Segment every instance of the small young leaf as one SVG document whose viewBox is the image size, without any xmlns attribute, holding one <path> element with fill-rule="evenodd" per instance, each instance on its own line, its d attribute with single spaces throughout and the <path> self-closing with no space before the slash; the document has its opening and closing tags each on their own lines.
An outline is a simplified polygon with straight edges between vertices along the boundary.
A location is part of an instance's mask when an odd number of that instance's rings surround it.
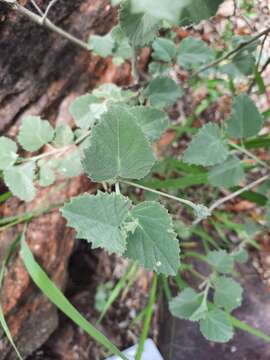
<svg viewBox="0 0 270 360">
<path fill-rule="evenodd" d="M 79 238 L 85 239 L 91 242 L 93 248 L 103 248 L 112 253 L 123 254 L 126 249 L 126 232 L 121 229 L 127 217 L 131 203 L 128 198 L 121 195 L 111 194 L 99 192 L 96 196 L 90 195 L 82 195 L 72 199 L 69 203 L 65 204 L 61 211 L 63 216 L 67 219 L 68 225 L 76 230 L 78 239 Z"/>
<path fill-rule="evenodd" d="M 262 127 L 263 121 L 263 117 L 259 112 L 255 104 L 250 97 L 246 94 L 241 94 L 234 99 L 232 113 L 228 121 L 228 133 L 230 137 L 237 138 L 244 138 L 254 136 L 258 134 Z"/>
<path fill-rule="evenodd" d="M 60 124 L 56 127 L 55 132 L 55 137 L 53 143 L 55 147 L 59 148 L 64 147 L 73 143 L 74 137 L 74 135 L 70 127 L 66 124 Z"/>
<path fill-rule="evenodd" d="M 207 43 L 199 39 L 197 39 L 192 37 L 188 37 L 181 41 L 181 42 L 177 52 L 177 63 L 181 66 L 186 69 L 190 69 L 198 67 L 213 61 L 214 57 L 212 50 L 208 47 Z"/>
<path fill-rule="evenodd" d="M 104 58 L 108 57 L 108 56 L 113 54 L 114 44 L 115 46 L 114 40 L 112 37 L 111 33 L 109 33 L 104 36 L 95 35 L 91 35 L 89 39 L 89 48 L 96 54 Z"/>
<path fill-rule="evenodd" d="M 65 178 L 70 178 L 75 177 L 80 175 L 84 172 L 81 160 L 81 154 L 79 150 L 80 149 L 75 149 L 70 153 L 61 161 L 59 165 L 58 170 Z"/>
<path fill-rule="evenodd" d="M 237 250 L 233 252 L 232 252 L 231 256 L 232 254 L 234 261 L 238 262 L 238 263 L 242 264 L 247 262 L 249 258 L 249 254 L 248 253 L 245 249 L 241 248 Z"/>
<path fill-rule="evenodd" d="M 179 248 L 179 244 L 173 229 L 171 219 L 166 209 L 157 202 L 143 202 L 132 209 L 130 213 L 133 220 L 138 224 L 133 233 L 129 233 L 127 241 L 127 249 L 125 256 L 136 261 L 147 269 L 168 275 L 175 275 L 177 272 L 180 265 Z"/>
<path fill-rule="evenodd" d="M 219 187 L 225 187 L 229 188 L 235 186 L 239 186 L 240 182 L 244 179 L 245 175 L 242 163 L 237 157 L 231 156 L 222 164 L 215 166 L 209 173 L 208 178 L 211 185 Z"/>
<path fill-rule="evenodd" d="M 83 165 L 85 170 L 92 180 L 97 182 L 114 180 L 119 177 L 123 178 L 140 179 L 147 175 L 151 169 L 155 161 L 154 155 L 149 143 L 140 127 L 134 121 L 133 116 L 129 115 L 123 111 L 121 106 L 114 106 L 103 116 L 100 122 L 93 129 L 89 141 L 89 146 L 85 149 Z"/>
<path fill-rule="evenodd" d="M 161 26 L 161 21 L 157 18 L 150 15 L 144 12 L 134 13 L 132 11 L 132 0 L 124 0 L 121 5 L 120 18 L 120 22 L 121 28 L 128 38 L 132 47 L 142 47 L 148 44 L 153 41 L 156 36 L 157 32 Z"/>
<path fill-rule="evenodd" d="M 50 166 L 49 163 L 43 162 L 45 163 L 41 162 L 39 164 L 40 169 L 39 172 L 39 182 L 40 186 L 45 187 L 52 185 L 55 181 L 55 174 L 53 170 Z"/>
<path fill-rule="evenodd" d="M 130 59 L 133 55 L 133 51 L 131 45 L 130 47 L 129 41 L 124 32 L 119 25 L 113 28 L 111 33 L 113 38 L 115 42 L 115 48 L 113 53 L 115 57 L 119 57 L 122 61 L 126 59 Z"/>
<path fill-rule="evenodd" d="M 90 110 L 90 105 L 94 104 L 98 104 L 102 101 L 95 96 L 90 94 L 86 94 L 77 98 L 71 105 L 69 109 L 69 110 L 75 121 L 77 126 L 83 129 L 87 129 L 93 126 L 95 122 L 95 118 Z"/>
<path fill-rule="evenodd" d="M 185 288 L 181 293 L 170 301 L 169 306 L 170 311 L 172 315 L 178 318 L 183 319 L 189 320 L 191 319 L 193 315 L 200 306 L 202 302 L 203 295 L 196 292 L 191 288 Z"/>
<path fill-rule="evenodd" d="M 230 278 L 222 276 L 223 277 L 218 277 L 215 281 L 214 285 L 215 287 L 214 298 L 214 302 L 216 306 L 222 307 L 225 309 L 230 312 L 241 305 L 242 301 L 242 297 L 243 289 L 239 283 Z"/>
<path fill-rule="evenodd" d="M 144 91 L 143 94 L 144 96 L 149 98 L 150 104 L 155 107 L 161 108 L 166 107 L 172 105 L 183 95 L 183 91 L 181 87 L 172 79 L 168 77 L 163 76 L 159 76 L 152 80 Z"/>
<path fill-rule="evenodd" d="M 4 170 L 4 179 L 5 183 L 8 187 L 12 194 L 16 196 L 22 200 L 28 202 L 33 200 L 36 194 L 36 191 L 33 182 L 34 178 L 35 164 L 34 162 L 28 162 L 28 163 L 21 165 L 16 166 L 12 166 Z"/>
<path fill-rule="evenodd" d="M 224 141 L 220 137 L 219 130 L 216 124 L 208 123 L 201 128 L 196 136 L 194 137 L 187 150 L 185 151 L 183 159 L 186 162 L 191 164 L 207 166 L 219 164 L 225 161 L 229 155 L 229 151 L 227 146 Z"/>
<path fill-rule="evenodd" d="M 10 139 L 6 137 L 0 137 L 0 170 L 3 170 L 13 165 L 16 161 L 18 157 L 17 152 L 17 146 L 15 142 Z"/>
<path fill-rule="evenodd" d="M 133 107 L 128 107 L 124 108 L 129 112 L 129 114 L 133 116 L 135 122 L 139 125 L 150 142 L 153 142 L 159 139 L 161 135 L 165 132 L 169 125 L 168 117 L 166 113 L 158 109 L 147 106 L 137 106 Z"/>
<path fill-rule="evenodd" d="M 51 126 L 48 121 L 44 120 L 37 116 L 26 116 L 22 121 L 18 137 L 18 141 L 25 150 L 33 152 L 39 150 L 43 146 L 48 143 L 53 139 L 54 135 L 54 130 Z"/>
<path fill-rule="evenodd" d="M 174 42 L 168 39 L 164 38 L 157 38 L 154 42 L 152 46 L 154 50 L 152 57 L 156 60 L 160 60 L 166 62 L 171 62 L 174 58 L 176 54 L 176 46 Z"/>
<path fill-rule="evenodd" d="M 224 250 L 220 250 L 216 251 L 210 251 L 207 255 L 207 260 L 210 265 L 217 271 L 221 273 L 230 273 L 233 271 L 234 261 L 233 257 Z"/>
<path fill-rule="evenodd" d="M 228 342 L 233 336 L 233 328 L 229 318 L 227 314 L 223 311 L 219 309 L 213 309 L 207 313 L 206 318 L 200 321 L 200 330 L 205 338 L 211 341 L 223 343 Z"/>
</svg>

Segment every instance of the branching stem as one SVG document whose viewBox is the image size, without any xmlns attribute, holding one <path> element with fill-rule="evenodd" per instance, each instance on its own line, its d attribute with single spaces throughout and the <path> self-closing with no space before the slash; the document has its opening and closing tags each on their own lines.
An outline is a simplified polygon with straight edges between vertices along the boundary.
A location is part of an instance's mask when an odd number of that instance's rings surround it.
<svg viewBox="0 0 270 360">
<path fill-rule="evenodd" d="M 42 17 L 42 14 L 38 15 L 21 5 L 16 1 L 14 1 L 0 0 L 0 1 L 5 3 L 9 5 L 16 11 L 20 14 L 28 18 L 37 24 L 41 26 L 43 26 L 65 38 L 73 43 L 78 46 L 88 51 L 90 51 L 89 47 L 87 43 L 70 34 L 64 30 L 54 24 L 48 19 L 47 20 L 47 15 L 52 6 L 54 5 L 55 1 L 52 1 L 47 8 L 46 11 Z"/>
<path fill-rule="evenodd" d="M 228 59 L 240 51 L 244 49 L 248 46 L 252 44 L 262 37 L 267 35 L 270 31 L 270 27 L 267 27 L 267 28 L 260 32 L 249 40 L 241 43 L 235 48 L 227 53 L 216 60 L 202 67 L 191 75 L 195 76 L 209 69 L 218 65 L 222 62 Z"/>
<path fill-rule="evenodd" d="M 171 195 L 154 189 L 146 187 L 137 183 L 134 183 L 129 181 L 121 180 L 122 183 L 147 191 L 154 193 L 163 197 L 165 197 L 176 201 L 186 205 L 194 209 L 195 210 L 197 210 L 198 205 L 188 200 Z"/>
</svg>

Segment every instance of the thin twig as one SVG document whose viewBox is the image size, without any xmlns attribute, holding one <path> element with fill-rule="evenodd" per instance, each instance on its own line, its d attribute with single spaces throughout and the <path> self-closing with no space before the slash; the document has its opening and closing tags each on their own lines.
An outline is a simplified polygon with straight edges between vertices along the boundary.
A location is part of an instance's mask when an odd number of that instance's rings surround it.
<svg viewBox="0 0 270 360">
<path fill-rule="evenodd" d="M 227 196 L 223 198 L 218 200 L 211 206 L 210 206 L 209 210 L 212 212 L 223 204 L 237 197 L 243 193 L 252 189 L 258 185 L 259 185 L 269 179 L 270 175 L 268 174 L 264 176 L 251 183 L 235 192 L 230 194 Z"/>
<path fill-rule="evenodd" d="M 35 0 L 31 0 L 31 2 L 34 7 L 41 16 L 44 16 L 44 14 L 40 7 L 38 5 Z"/>
<path fill-rule="evenodd" d="M 49 13 L 51 9 L 55 4 L 58 0 L 51 0 L 45 11 L 44 15 L 43 16 L 43 24 L 47 18 Z"/>
<path fill-rule="evenodd" d="M 44 20 L 43 16 L 38 15 L 21 5 L 16 1 L 4 0 L 0 0 L 0 2 L 3 2 L 9 5 L 16 11 L 20 14 L 28 18 L 37 24 L 41 26 L 43 26 L 52 31 L 56 33 L 70 41 L 76 45 L 86 50 L 90 51 L 88 44 L 72 35 L 67 32 L 54 24 L 48 19 L 46 17 Z"/>
<path fill-rule="evenodd" d="M 171 195 L 145 186 L 141 185 L 137 183 L 129 182 L 131 181 L 126 181 L 121 179 L 120 182 L 124 183 L 124 184 L 139 188 L 146 191 L 151 192 L 158 195 L 171 199 L 186 205 L 194 209 L 195 210 L 197 210 L 198 206 L 198 205 L 188 200 Z"/>
<path fill-rule="evenodd" d="M 207 70 L 212 67 L 214 67 L 218 65 L 222 62 L 228 59 L 232 56 L 234 55 L 248 46 L 252 44 L 258 40 L 260 38 L 266 35 L 270 32 L 270 27 L 269 27 L 264 30 L 260 32 L 255 36 L 251 39 L 240 44 L 235 48 L 216 60 L 204 66 L 191 75 L 194 76 L 195 76 L 202 72 L 206 71 Z"/>
<path fill-rule="evenodd" d="M 270 170 L 270 166 L 267 163 L 260 159 L 255 155 L 251 153 L 251 152 L 244 148 L 230 141 L 231 142 L 229 142 L 231 146 L 240 152 L 244 154 L 255 161 L 262 166 L 269 170 Z"/>
</svg>

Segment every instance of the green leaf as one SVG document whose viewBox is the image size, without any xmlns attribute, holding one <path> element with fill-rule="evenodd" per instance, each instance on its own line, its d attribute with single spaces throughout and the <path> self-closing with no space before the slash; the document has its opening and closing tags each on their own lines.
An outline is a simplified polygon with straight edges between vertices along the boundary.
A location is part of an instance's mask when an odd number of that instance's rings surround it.
<svg viewBox="0 0 270 360">
<path fill-rule="evenodd" d="M 221 273 L 226 273 L 224 274 L 230 273 L 233 271 L 234 261 L 233 257 L 224 250 L 220 250 L 216 251 L 212 251 L 207 254 L 207 260 L 210 265 L 217 271 Z"/>
<path fill-rule="evenodd" d="M 242 264 L 242 263 L 246 263 L 247 262 L 249 258 L 249 254 L 248 253 L 245 249 L 241 248 L 233 252 L 232 253 L 231 255 L 233 256 L 234 260 L 235 261 Z"/>
<path fill-rule="evenodd" d="M 214 283 L 215 288 L 214 297 L 214 304 L 217 306 L 222 307 L 228 311 L 230 312 L 240 306 L 242 302 L 242 297 L 243 289 L 240 284 L 231 278 L 226 277 L 222 276 L 217 278 Z"/>
<path fill-rule="evenodd" d="M 114 40 L 110 32 L 104 36 L 95 35 L 91 35 L 89 38 L 89 48 L 96 54 L 104 58 L 105 58 L 113 54 L 114 44 L 115 46 Z"/>
<path fill-rule="evenodd" d="M 150 103 L 152 106 L 160 108 L 165 107 L 172 105 L 183 95 L 183 91 L 181 87 L 172 79 L 168 77 L 162 76 L 158 76 L 150 82 L 146 89 L 144 90 L 143 95 L 149 98 Z"/>
<path fill-rule="evenodd" d="M 208 47 L 207 43 L 199 39 L 197 39 L 192 37 L 188 37 L 181 41 L 181 42 L 177 52 L 177 63 L 181 66 L 186 69 L 190 69 L 198 67 L 208 63 L 214 60 L 214 55 L 212 50 Z"/>
<path fill-rule="evenodd" d="M 213 309 L 207 313 L 206 318 L 200 321 L 200 330 L 205 338 L 210 341 L 218 342 L 223 343 L 228 342 L 233 336 L 233 328 L 229 318 L 227 314 L 223 311 L 219 309 Z"/>
<path fill-rule="evenodd" d="M 136 106 L 134 107 L 125 107 L 126 111 L 132 116 L 134 120 L 141 128 L 145 135 L 149 140 L 151 142 L 158 140 L 162 134 L 166 131 L 169 125 L 168 117 L 166 113 L 158 109 L 147 106 Z"/>
<path fill-rule="evenodd" d="M 126 249 L 126 240 L 127 234 L 123 227 L 128 214 L 131 203 L 128 198 L 121 195 L 111 194 L 99 192 L 96 196 L 90 195 L 83 195 L 72 199 L 69 203 L 65 204 L 61 211 L 63 216 L 67 219 L 68 225 L 76 230 L 78 239 L 79 238 L 85 239 L 92 243 L 92 248 L 103 248 L 112 253 L 123 254 Z"/>
<path fill-rule="evenodd" d="M 230 137 L 237 138 L 244 138 L 254 136 L 258 134 L 262 127 L 263 123 L 263 117 L 259 112 L 255 104 L 249 96 L 245 94 L 241 94 L 234 99 L 232 113 L 228 121 L 228 133 Z"/>
<path fill-rule="evenodd" d="M 75 177 L 80 175 L 84 172 L 81 160 L 81 155 L 79 149 L 75 149 L 63 159 L 60 163 L 58 167 L 58 171 L 66 178 L 70 178 Z"/>
<path fill-rule="evenodd" d="M 196 0 L 196 4 L 191 0 L 171 0 L 169 2 L 162 0 L 132 0 L 132 11 L 136 13 L 140 13 L 144 12 L 149 15 L 161 20 L 166 20 L 174 24 L 189 25 L 193 23 L 197 23 L 202 20 L 209 18 L 215 14 L 219 6 L 224 0 Z"/>
<path fill-rule="evenodd" d="M 114 106 L 102 118 L 100 122 L 93 129 L 89 141 L 89 145 L 84 152 L 85 157 L 83 163 L 85 170 L 92 180 L 97 182 L 113 180 L 120 178 L 140 179 L 147 175 L 151 169 L 155 161 L 154 155 L 149 143 L 140 127 L 133 121 L 133 116 L 121 111 L 122 107 Z"/>
<path fill-rule="evenodd" d="M 55 137 L 53 143 L 55 147 L 59 148 L 67 146 L 73 143 L 74 137 L 74 135 L 70 127 L 66 124 L 60 124 L 56 127 L 55 132 Z"/>
<path fill-rule="evenodd" d="M 124 32 L 119 25 L 113 28 L 111 33 L 113 38 L 115 42 L 114 56 L 119 58 L 123 60 L 128 59 L 130 59 L 133 55 L 133 51 L 129 43 L 129 39 L 126 36 Z"/>
<path fill-rule="evenodd" d="M 112 353 L 118 356 L 123 360 L 128 360 L 118 349 L 115 345 L 113 345 L 107 337 L 106 337 L 97 329 L 82 316 L 78 311 L 68 300 L 64 295 L 49 278 L 47 275 L 35 260 L 33 255 L 24 238 L 24 236 L 21 243 L 21 255 L 25 266 L 29 274 L 34 282 L 40 289 L 49 299 L 56 306 L 69 318 L 77 325 L 81 328 L 94 339 Z"/>
<path fill-rule="evenodd" d="M 191 164 L 207 166 L 219 164 L 225 161 L 229 155 L 229 151 L 227 146 L 221 138 L 219 134 L 219 129 L 216 124 L 208 123 L 201 128 L 190 144 L 187 150 L 185 151 L 183 159 L 186 162 Z"/>
<path fill-rule="evenodd" d="M 54 130 L 51 126 L 48 121 L 44 120 L 37 116 L 28 116 L 23 118 L 18 137 L 18 141 L 25 150 L 33 152 L 39 150 L 43 146 L 48 143 L 53 139 L 54 135 Z"/>
<path fill-rule="evenodd" d="M 124 90 L 120 87 L 112 83 L 105 83 L 94 89 L 93 94 L 94 95 L 98 98 L 112 102 L 117 102 L 115 103 L 124 102 L 130 100 L 130 98 L 134 97 L 134 93 L 132 91 L 128 90 Z"/>
<path fill-rule="evenodd" d="M 252 55 L 247 51 L 242 51 L 236 55 L 232 58 L 231 62 L 220 67 L 219 70 L 227 74 L 231 77 L 233 78 L 247 76 L 252 74 L 255 66 L 255 61 L 256 61 L 253 55 Z"/>
<path fill-rule="evenodd" d="M 174 58 L 176 55 L 176 47 L 175 43 L 171 40 L 164 38 L 157 38 L 154 42 L 152 46 L 154 51 L 152 55 L 152 57 L 156 60 L 158 60 L 166 62 L 171 62 Z"/>
<path fill-rule="evenodd" d="M 193 0 L 187 0 L 184 5 L 186 5 L 185 6 L 180 15 L 180 18 L 179 25 L 183 26 L 186 25 L 195 24 L 201 21 L 202 20 L 208 19 L 212 16 L 216 14 L 217 11 L 219 6 L 225 0 L 196 0 L 196 4 L 195 5 Z"/>
<path fill-rule="evenodd" d="M 137 226 L 134 232 L 129 232 L 127 240 L 127 249 L 125 256 L 136 261 L 147 269 L 156 271 L 157 273 L 161 273 L 169 275 L 175 275 L 179 269 L 180 263 L 180 259 L 179 254 L 180 250 L 178 241 L 174 232 L 171 219 L 166 209 L 157 202 L 144 202 L 132 208 L 130 215 L 133 222 L 137 223 Z"/>
<path fill-rule="evenodd" d="M 40 166 L 39 175 L 39 182 L 40 186 L 45 187 L 52 185 L 55 181 L 55 174 L 51 167 L 50 168 L 50 163 L 46 162 L 39 162 L 39 168 Z"/>
<path fill-rule="evenodd" d="M 15 142 L 10 139 L 6 137 L 0 137 L 0 170 L 3 170 L 13 165 L 16 161 L 18 157 L 17 152 L 17 146 Z"/>
<path fill-rule="evenodd" d="M 239 186 L 240 182 L 244 179 L 245 175 L 242 163 L 238 158 L 234 156 L 230 156 L 224 163 L 216 166 L 210 171 L 208 176 L 210 184 L 214 186 L 221 187 L 225 187 L 229 188 L 235 186 Z"/>
<path fill-rule="evenodd" d="M 83 129 L 87 129 L 93 126 L 96 120 L 93 114 L 90 110 L 90 106 L 93 104 L 98 104 L 102 101 L 95 96 L 90 94 L 86 94 L 77 98 L 71 105 L 69 109 L 69 110 L 75 121 L 77 126 Z"/>
<path fill-rule="evenodd" d="M 10 191 L 16 196 L 22 200 L 28 202 L 33 200 L 36 194 L 36 191 L 33 182 L 34 178 L 35 166 L 35 162 L 28 162 L 25 164 L 16 166 L 12 166 L 4 170 L 4 180 Z"/>
<path fill-rule="evenodd" d="M 128 38 L 132 47 L 142 47 L 149 44 L 156 36 L 157 32 L 161 26 L 161 21 L 155 17 L 148 14 L 144 12 L 136 13 L 132 13 L 132 0 L 126 0 L 121 3 L 120 17 L 119 15 L 121 29 L 122 29 Z"/>
<path fill-rule="evenodd" d="M 181 0 L 183 1 L 175 0 L 170 0 L 169 3 L 163 0 L 131 0 L 131 8 L 133 13 L 144 13 L 157 19 L 169 21 L 173 23 L 177 23 L 179 19 L 181 11 L 188 2 L 187 0 Z"/>
<path fill-rule="evenodd" d="M 170 311 L 172 315 L 178 318 L 182 319 L 191 320 L 194 314 L 200 306 L 202 302 L 203 296 L 203 295 L 196 292 L 191 288 L 185 288 L 181 293 L 170 301 L 169 306 Z"/>
</svg>

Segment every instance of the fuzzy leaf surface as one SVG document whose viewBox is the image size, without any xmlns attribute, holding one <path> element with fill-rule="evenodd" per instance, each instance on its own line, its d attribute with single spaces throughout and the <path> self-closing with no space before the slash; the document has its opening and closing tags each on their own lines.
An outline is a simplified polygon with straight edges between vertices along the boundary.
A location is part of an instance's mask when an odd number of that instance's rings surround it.
<svg viewBox="0 0 270 360">
<path fill-rule="evenodd" d="M 89 44 L 90 50 L 91 50 L 96 54 L 104 58 L 105 58 L 112 54 L 115 43 L 114 45 L 114 40 L 110 32 L 104 36 L 95 35 L 91 35 L 89 39 Z"/>
<path fill-rule="evenodd" d="M 189 145 L 187 150 L 185 151 L 183 160 L 188 163 L 196 165 L 200 165 L 207 166 L 219 164 L 225 161 L 229 155 L 229 151 L 227 146 L 221 138 L 219 134 L 219 129 L 216 124 L 209 123 L 204 125 L 195 136 Z"/>
<path fill-rule="evenodd" d="M 132 12 L 132 0 L 124 0 L 121 5 L 120 18 L 120 22 L 121 28 L 127 36 L 132 47 L 142 47 L 149 44 L 156 36 L 157 32 L 161 26 L 161 21 L 157 18 L 146 12 L 145 11 L 137 13 Z"/>
<path fill-rule="evenodd" d="M 47 143 L 51 142 L 54 136 L 54 130 L 47 120 L 43 120 L 37 116 L 26 116 L 22 121 L 18 137 L 18 141 L 25 150 L 33 152 L 38 150 Z"/>
<path fill-rule="evenodd" d="M 0 170 L 3 170 L 7 168 L 15 163 L 18 157 L 17 152 L 17 146 L 15 142 L 10 139 L 6 137 L 0 137 Z"/>
<path fill-rule="evenodd" d="M 174 104 L 183 94 L 183 90 L 174 80 L 169 77 L 163 76 L 159 76 L 151 81 L 143 93 L 144 96 L 148 97 L 151 105 L 155 107 L 161 108 L 169 106 Z"/>
<path fill-rule="evenodd" d="M 55 137 L 53 142 L 54 146 L 59 148 L 64 147 L 73 143 L 74 137 L 74 135 L 70 127 L 66 124 L 60 124 L 56 127 L 55 132 Z"/>
<path fill-rule="evenodd" d="M 207 260 L 210 265 L 217 271 L 225 274 L 230 273 L 233 271 L 234 261 L 233 257 L 224 250 L 217 250 L 213 251 L 210 251 L 207 255 Z"/>
<path fill-rule="evenodd" d="M 83 129 L 87 129 L 93 126 L 94 122 L 95 122 L 95 118 L 90 110 L 90 106 L 93 104 L 98 104 L 102 101 L 95 96 L 90 94 L 86 94 L 77 98 L 71 105 L 69 109 L 69 110 L 75 121 L 77 126 Z"/>
<path fill-rule="evenodd" d="M 5 183 L 8 187 L 12 194 L 16 196 L 20 199 L 27 202 L 32 201 L 36 195 L 36 191 L 33 183 L 34 179 L 35 163 L 33 162 L 28 162 L 28 163 L 21 165 L 16 166 L 12 166 L 4 170 L 4 179 Z"/>
<path fill-rule="evenodd" d="M 169 62 L 173 60 L 176 55 L 176 46 L 174 42 L 172 40 L 164 38 L 157 38 L 154 42 L 152 46 L 154 51 L 152 57 L 156 60 L 164 61 L 165 62 Z"/>
<path fill-rule="evenodd" d="M 134 120 L 141 128 L 145 135 L 149 140 L 151 142 L 158 140 L 168 127 L 169 123 L 168 117 L 166 113 L 158 109 L 148 106 L 137 106 L 133 107 L 126 107 L 126 111 L 133 116 Z"/>
<path fill-rule="evenodd" d="M 128 234 L 127 245 L 127 249 L 125 256 L 136 261 L 145 268 L 151 270 L 168 275 L 172 275 L 176 274 L 180 265 L 179 248 L 179 244 L 172 226 L 172 221 L 166 209 L 162 205 L 157 202 L 150 202 L 146 201 L 136 206 L 130 212 L 131 217 L 137 224 L 135 231 Z"/>
<path fill-rule="evenodd" d="M 192 37 L 188 37 L 182 40 L 178 49 L 177 56 L 177 63 L 181 66 L 186 69 L 190 69 L 198 67 L 203 65 L 209 62 L 213 61 L 214 57 L 212 50 L 208 47 L 207 43 L 199 39 L 198 39 Z"/>
<path fill-rule="evenodd" d="M 191 319 L 194 314 L 199 308 L 202 302 L 202 294 L 198 294 L 196 291 L 191 288 L 185 288 L 180 294 L 172 299 L 169 304 L 169 308 L 172 315 L 178 318 L 187 320 L 191 320 Z"/>
<path fill-rule="evenodd" d="M 89 145 L 84 151 L 84 158 L 83 165 L 85 170 L 92 180 L 98 182 L 112 180 L 119 178 L 134 179 L 139 179 L 145 177 L 149 172 L 154 164 L 155 160 L 149 141 L 145 136 L 139 125 L 134 122 L 133 116 L 122 110 L 122 107 L 114 106 L 103 116 L 101 120 L 93 129 L 89 141 Z"/>
<path fill-rule="evenodd" d="M 240 306 L 242 302 L 242 297 L 243 289 L 240 284 L 231 278 L 226 277 L 222 276 L 223 277 L 219 277 L 215 280 L 215 284 L 214 302 L 216 306 L 222 307 L 225 309 L 230 312 Z"/>
<path fill-rule="evenodd" d="M 209 181 L 211 185 L 219 187 L 225 187 L 229 188 L 235 186 L 239 186 L 240 182 L 244 179 L 245 175 L 242 163 L 237 157 L 231 156 L 222 164 L 218 165 L 211 169 L 208 176 Z"/>
<path fill-rule="evenodd" d="M 234 99 L 232 113 L 228 121 L 228 133 L 230 137 L 237 138 L 244 138 L 254 136 L 258 134 L 262 127 L 263 123 L 263 118 L 258 109 L 253 101 L 249 96 L 245 94 L 241 94 Z"/>
<path fill-rule="evenodd" d="M 76 230 L 78 239 L 79 238 L 85 239 L 92 243 L 92 248 L 104 248 L 110 253 L 124 254 L 126 247 L 126 233 L 121 227 L 123 226 L 131 205 L 129 199 L 121 195 L 111 194 L 99 192 L 96 196 L 92 195 L 83 195 L 73 198 L 69 203 L 65 204 L 61 211 L 67 221 L 68 225 Z"/>
<path fill-rule="evenodd" d="M 233 328 L 229 318 L 227 314 L 223 311 L 219 309 L 213 309 L 207 313 L 206 318 L 200 321 L 200 330 L 205 338 L 210 341 L 224 343 L 229 341 L 233 336 Z"/>
</svg>

